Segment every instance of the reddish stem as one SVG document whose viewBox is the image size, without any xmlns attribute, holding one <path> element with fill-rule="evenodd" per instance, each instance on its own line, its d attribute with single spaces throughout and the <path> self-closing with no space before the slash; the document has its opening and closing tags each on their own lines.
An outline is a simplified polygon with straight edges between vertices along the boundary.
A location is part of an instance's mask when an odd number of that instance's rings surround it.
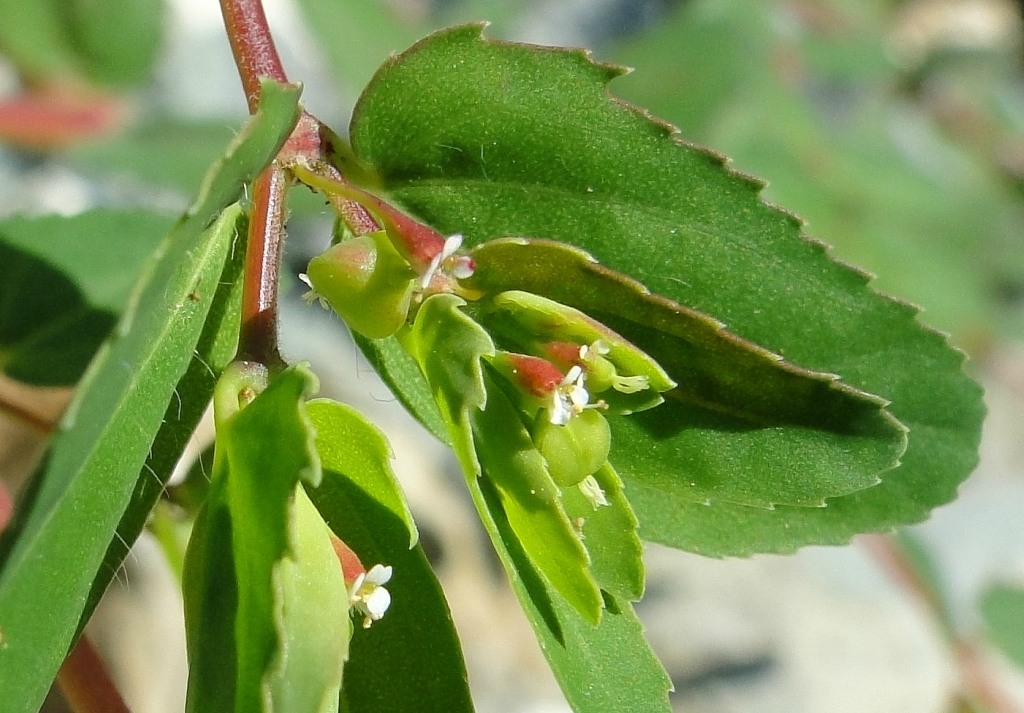
<svg viewBox="0 0 1024 713">
<path fill-rule="evenodd" d="M 20 405 L 0 397 L 0 412 L 8 415 L 20 421 L 43 435 L 49 435 L 53 430 L 54 426 L 53 422 L 34 413 L 28 409 Z"/>
<path fill-rule="evenodd" d="M 277 300 L 284 231 L 285 199 L 287 181 L 284 171 L 275 163 L 263 171 L 253 185 L 252 207 L 248 231 L 242 302 L 241 329 L 238 358 L 261 363 L 273 368 L 281 365 L 283 361 L 278 350 Z"/>
<path fill-rule="evenodd" d="M 105 664 L 86 635 L 82 635 L 64 662 L 57 677 L 57 682 L 67 703 L 75 713 L 130 713 L 112 680 Z"/>
<path fill-rule="evenodd" d="M 221 7 L 227 32 L 246 96 L 250 112 L 254 114 L 258 106 L 261 78 L 271 78 L 281 82 L 288 82 L 267 23 L 261 0 L 220 0 Z"/>
<path fill-rule="evenodd" d="M 865 535 L 859 540 L 885 569 L 896 583 L 916 597 L 940 624 L 949 641 L 951 650 L 961 677 L 961 684 L 967 697 L 981 703 L 993 713 L 1024 713 L 1011 697 L 1004 693 L 984 662 L 976 646 L 959 635 L 948 620 L 943 604 L 903 551 L 890 537 L 882 535 Z"/>
</svg>

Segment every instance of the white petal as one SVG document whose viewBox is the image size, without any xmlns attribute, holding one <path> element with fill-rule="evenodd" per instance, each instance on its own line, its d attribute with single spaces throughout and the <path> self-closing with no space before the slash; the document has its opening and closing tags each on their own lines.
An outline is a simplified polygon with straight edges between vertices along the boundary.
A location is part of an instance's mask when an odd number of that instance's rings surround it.
<svg viewBox="0 0 1024 713">
<path fill-rule="evenodd" d="M 366 611 L 372 619 L 377 620 L 383 617 L 390 605 L 391 601 L 391 596 L 387 589 L 382 587 L 378 587 L 364 599 L 364 603 Z"/>
<path fill-rule="evenodd" d="M 550 422 L 555 425 L 566 425 L 570 420 L 572 415 L 571 404 L 567 404 L 563 395 L 556 389 L 553 395 L 553 402 L 549 418 Z"/>
<path fill-rule="evenodd" d="M 393 567 L 376 564 L 366 574 L 366 582 L 376 585 L 382 585 L 386 583 L 391 579 L 393 571 Z"/>
</svg>

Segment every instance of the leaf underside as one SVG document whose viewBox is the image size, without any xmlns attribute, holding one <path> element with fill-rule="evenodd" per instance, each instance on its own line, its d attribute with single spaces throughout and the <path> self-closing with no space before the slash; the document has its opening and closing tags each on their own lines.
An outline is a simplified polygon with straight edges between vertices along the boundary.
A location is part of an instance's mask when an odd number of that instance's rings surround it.
<svg viewBox="0 0 1024 713">
<path fill-rule="evenodd" d="M 443 233 L 462 233 L 470 246 L 502 237 L 545 238 L 579 246 L 609 269 L 635 277 L 653 292 L 717 319 L 733 333 L 807 370 L 839 375 L 850 388 L 891 401 L 888 411 L 909 429 L 909 444 L 896 469 L 887 469 L 877 457 L 860 462 L 841 436 L 820 427 L 751 427 L 673 400 L 642 417 L 615 419 L 612 461 L 621 475 L 645 538 L 709 555 L 786 552 L 808 543 L 842 543 L 860 531 L 879 530 L 923 519 L 933 507 L 949 501 L 974 464 L 982 411 L 979 388 L 962 373 L 963 358 L 938 335 L 917 323 L 915 308 L 873 293 L 864 274 L 831 260 L 824 246 L 802 236 L 798 219 L 760 200 L 761 182 L 729 169 L 723 157 L 680 141 L 671 127 L 609 96 L 606 85 L 623 70 L 594 62 L 584 51 L 530 47 L 482 39 L 480 25 L 438 32 L 383 65 L 357 104 L 350 131 L 354 151 L 379 177 L 374 189 Z M 848 476 L 856 474 L 883 482 L 851 493 Z M 783 506 L 814 482 L 827 485 L 810 499 Z"/>
</svg>

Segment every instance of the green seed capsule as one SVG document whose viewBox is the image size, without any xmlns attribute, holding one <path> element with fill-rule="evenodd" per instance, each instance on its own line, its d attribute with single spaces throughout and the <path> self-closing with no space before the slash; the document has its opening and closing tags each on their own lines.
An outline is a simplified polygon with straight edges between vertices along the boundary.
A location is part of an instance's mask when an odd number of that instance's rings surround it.
<svg viewBox="0 0 1024 713">
<path fill-rule="evenodd" d="M 416 274 L 393 246 L 384 231 L 341 241 L 310 261 L 306 272 L 313 288 L 355 332 L 367 337 L 376 339 L 389 336 L 405 323 L 409 310 Z"/>
</svg>

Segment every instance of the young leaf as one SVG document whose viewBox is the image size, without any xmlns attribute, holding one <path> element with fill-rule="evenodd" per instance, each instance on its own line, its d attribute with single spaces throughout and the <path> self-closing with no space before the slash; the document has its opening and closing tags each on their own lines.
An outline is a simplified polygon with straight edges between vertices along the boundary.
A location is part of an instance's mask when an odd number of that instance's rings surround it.
<svg viewBox="0 0 1024 713">
<path fill-rule="evenodd" d="M 237 210 L 229 211 L 208 231 L 207 227 L 273 157 L 297 120 L 297 90 L 270 83 L 264 85 L 260 110 L 207 178 L 195 203 L 164 240 L 140 280 L 115 331 L 89 367 L 60 426 L 49 455 L 35 475 L 32 494 L 18 505 L 15 520 L 0 539 L 0 619 L 6 645 L 0 649 L 0 690 L 17 693 L 10 705 L 17 710 L 35 710 L 40 704 L 76 632 L 81 611 L 119 520 L 124 514 L 164 414 L 174 398 L 173 390 L 189 365 L 232 241 Z M 39 592 L 47 592 L 47 617 L 39 616 Z"/>
<path fill-rule="evenodd" d="M 580 532 L 580 538 L 590 558 L 593 575 L 602 590 L 623 601 L 637 601 L 642 597 L 644 589 L 643 547 L 638 535 L 636 517 L 623 491 L 621 480 L 612 467 L 606 464 L 593 475 L 608 501 L 606 505 L 596 506 L 577 488 L 563 489 L 562 500 L 567 515 Z"/>
<path fill-rule="evenodd" d="M 599 623 L 595 626 L 564 600 L 544 579 L 531 562 L 512 531 L 494 487 L 488 479 L 470 479 L 469 488 L 485 527 L 508 575 L 513 588 L 568 702 L 576 713 L 604 713 L 608 711 L 627 711 L 639 713 L 667 713 L 670 709 L 667 692 L 671 689 L 671 681 L 645 640 L 642 626 L 628 603 L 608 594 L 604 595 L 605 609 Z"/>
<path fill-rule="evenodd" d="M 534 444 L 519 415 L 492 373 L 486 373 L 487 401 L 483 409 L 471 415 L 474 441 L 483 477 L 493 483 L 513 532 L 534 565 L 557 592 L 585 618 L 595 625 L 599 621 L 603 604 L 599 589 L 590 570 L 590 559 L 561 504 L 561 491 L 549 475 L 545 461 Z M 476 478 L 474 472 L 463 464 L 468 481 Z"/>
<path fill-rule="evenodd" d="M 487 375 L 481 359 L 494 353 L 493 343 L 479 325 L 461 311 L 465 300 L 450 294 L 437 294 L 424 301 L 411 328 L 398 335 L 409 351 L 415 355 L 446 421 L 448 433 L 468 481 L 484 476 L 495 483 L 513 529 L 536 566 L 561 594 L 594 624 L 599 620 L 602 604 L 598 588 L 588 568 L 589 560 L 559 502 L 559 492 L 520 417 L 492 376 Z"/>
<path fill-rule="evenodd" d="M 473 446 L 471 413 L 484 407 L 487 399 L 487 388 L 484 380 L 480 358 L 494 353 L 494 346 L 488 334 L 458 308 L 465 303 L 462 299 L 450 294 L 437 294 L 424 301 L 412 326 L 398 335 L 408 353 L 412 354 L 429 386 L 446 427 L 447 435 L 468 476 L 478 474 L 480 469 Z"/>
<path fill-rule="evenodd" d="M 1024 667 L 1024 588 L 1003 584 L 991 586 L 984 594 L 980 606 L 990 640 L 1011 660 L 1020 667 Z"/>
<path fill-rule="evenodd" d="M 241 387 L 250 386 L 243 368 L 240 375 L 229 372 L 219 383 L 215 402 L 218 444 L 208 500 L 199 518 L 186 555 L 184 586 L 190 669 L 187 711 L 265 711 L 322 713 L 334 709 L 340 689 L 343 662 L 347 656 L 349 632 L 347 590 L 327 527 L 300 486 L 300 481 L 319 483 L 321 473 L 313 444 L 314 432 L 305 411 L 305 400 L 318 386 L 316 378 L 303 365 L 283 371 L 249 404 L 238 411 Z"/>
<path fill-rule="evenodd" d="M 347 405 L 324 399 L 317 399 L 307 404 L 307 410 L 316 432 L 316 447 L 323 470 L 345 478 L 382 508 L 398 518 L 408 531 L 408 548 L 414 547 L 418 539 L 417 531 L 400 486 L 390 466 L 390 461 L 393 456 L 390 445 L 382 432 L 359 412 Z M 317 502 L 320 485 L 310 491 L 313 502 Z M 340 538 L 351 546 L 347 539 L 339 534 Z M 329 525 L 332 519 L 325 517 Z"/>
<path fill-rule="evenodd" d="M 411 710 L 442 713 L 472 710 L 462 652 L 444 596 L 421 547 L 413 545 L 417 534 L 390 465 L 390 448 L 379 430 L 352 408 L 322 399 L 308 403 L 308 412 L 316 430 L 316 446 L 323 470 L 322 484 L 306 491 L 335 534 L 354 550 L 365 564 L 380 563 L 392 566 L 394 574 L 387 586 L 393 600 L 385 617 L 366 630 L 357 629 L 352 639 L 342 692 L 342 709 L 351 713 L 372 713 L 383 710 Z M 380 673 L 387 675 L 387 685 L 381 685 Z"/>
<path fill-rule="evenodd" d="M 858 531 L 879 530 L 923 519 L 932 508 L 949 500 L 974 465 L 982 410 L 979 389 L 962 372 L 962 359 L 941 337 L 915 322 L 916 310 L 870 291 L 867 276 L 831 260 L 822 246 L 801 236 L 799 220 L 759 200 L 760 182 L 729 170 L 721 157 L 676 139 L 672 128 L 608 96 L 607 83 L 623 71 L 594 62 L 582 51 L 538 48 L 484 40 L 477 25 L 438 32 L 385 64 L 357 103 L 350 132 L 355 155 L 378 173 L 377 191 L 445 234 L 462 233 L 469 244 L 514 235 L 574 243 L 611 270 L 636 277 L 653 292 L 718 319 L 737 335 L 812 371 L 837 374 L 854 389 L 891 400 L 890 413 L 910 429 L 908 448 L 897 469 L 882 472 L 883 484 L 830 500 L 827 507 L 777 507 L 774 511 L 710 498 L 710 505 L 696 503 L 690 487 L 722 492 L 743 503 L 783 502 L 799 489 L 786 485 L 870 470 L 845 456 L 838 442 L 821 446 L 821 432 L 803 427 L 744 425 L 709 412 L 695 414 L 673 399 L 645 415 L 614 420 L 612 462 L 622 477 L 646 538 L 714 555 L 787 550 L 809 543 L 841 543 Z M 650 458 L 661 444 L 662 457 Z"/>
<path fill-rule="evenodd" d="M 477 270 L 465 285 L 491 293 L 520 289 L 576 307 L 617 329 L 657 360 L 680 385 L 668 395 L 677 402 L 643 420 L 660 424 L 685 422 L 689 427 L 671 432 L 665 427 L 655 440 L 633 433 L 626 445 L 657 468 L 658 463 L 685 463 L 666 486 L 695 501 L 714 500 L 764 507 L 782 504 L 820 506 L 825 499 L 877 485 L 878 474 L 894 466 L 906 447 L 906 429 L 885 410 L 886 401 L 844 385 L 835 375 L 814 372 L 786 363 L 782 358 L 729 333 L 719 321 L 649 292 L 639 283 L 598 264 L 586 253 L 560 243 L 520 240 L 491 240 L 472 252 Z M 771 480 L 762 477 L 768 468 L 787 473 L 788 478 Z M 729 480 L 708 478 L 700 472 L 730 472 Z M 720 432 L 728 432 L 728 443 L 715 443 Z"/>
</svg>

